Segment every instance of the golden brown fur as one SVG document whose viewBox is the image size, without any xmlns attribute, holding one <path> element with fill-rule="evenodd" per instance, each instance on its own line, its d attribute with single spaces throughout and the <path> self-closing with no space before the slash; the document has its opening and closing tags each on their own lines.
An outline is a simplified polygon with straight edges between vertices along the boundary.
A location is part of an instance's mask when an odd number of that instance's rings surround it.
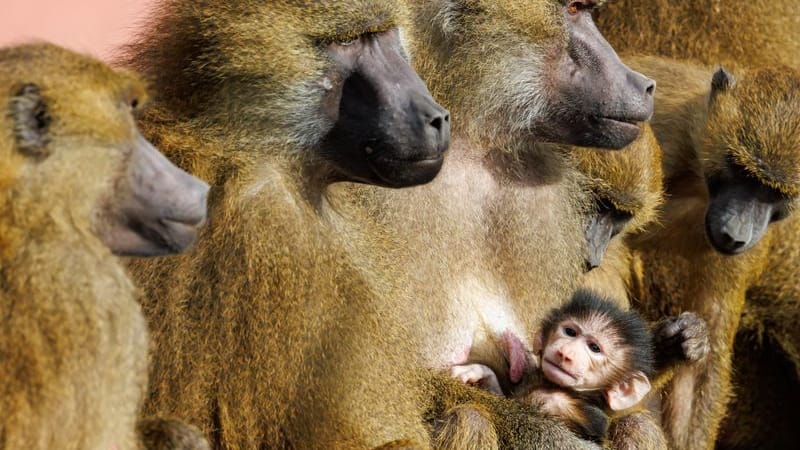
<svg viewBox="0 0 800 450">
<path fill-rule="evenodd" d="M 574 153 L 579 170 L 586 178 L 587 187 L 596 203 L 600 202 L 611 207 L 618 212 L 628 215 L 630 219 L 618 235 L 612 238 L 602 262 L 600 266 L 583 275 L 582 285 L 620 302 L 621 306 L 628 307 L 629 266 L 633 262 L 630 249 L 626 242 L 628 236 L 634 235 L 658 220 L 659 210 L 664 200 L 663 195 L 661 150 L 649 125 L 643 125 L 642 135 L 632 144 L 619 152 L 602 152 L 592 149 L 576 149 Z"/>
<path fill-rule="evenodd" d="M 631 65 L 654 77 L 659 84 L 657 112 L 652 124 L 663 150 L 666 192 L 668 196 L 661 222 L 635 240 L 639 273 L 635 273 L 633 294 L 640 308 L 653 319 L 686 311 L 695 311 L 708 322 L 711 350 L 705 364 L 680 369 L 668 389 L 663 408 L 664 425 L 675 448 L 712 448 L 731 393 L 731 362 L 734 340 L 748 289 L 756 285 L 767 267 L 767 255 L 774 236 L 771 231 L 753 249 L 734 257 L 727 257 L 715 251 L 706 239 L 704 221 L 708 202 L 707 179 L 732 170 L 726 162 L 733 161 L 762 183 L 792 198 L 796 193 L 796 178 L 800 171 L 795 151 L 798 134 L 800 99 L 796 94 L 800 76 L 787 67 L 740 73 L 736 87 L 718 96 L 712 109 L 708 105 L 713 69 L 675 61 L 644 57 L 629 59 Z"/>
<path fill-rule="evenodd" d="M 562 44 L 564 38 L 553 3 L 514 1 L 495 2 L 411 1 L 415 32 L 412 36 L 413 61 L 434 94 L 453 114 L 453 143 L 440 175 L 428 185 L 404 190 L 389 190 L 365 186 L 344 186 L 334 191 L 332 204 L 346 216 L 366 210 L 403 244 L 389 256 L 392 265 L 408 272 L 400 278 L 398 300 L 383 305 L 388 323 L 399 322 L 410 331 L 402 347 L 387 350 L 407 358 L 417 357 L 424 366 L 440 370 L 468 361 L 490 361 L 502 333 L 508 329 L 527 339 L 546 313 L 566 299 L 576 285 L 582 269 L 581 212 L 586 200 L 579 177 L 566 153 L 535 142 L 529 131 L 533 119 L 543 106 L 534 85 L 543 75 L 535 71 L 547 66 L 546 49 Z M 455 442 L 459 448 L 489 448 L 496 435 L 501 448 L 579 448 L 591 445 L 575 438 L 559 423 L 507 399 L 482 395 L 470 387 L 453 385 L 451 380 L 437 380 L 422 388 L 424 398 L 434 397 L 433 409 L 427 412 L 438 434 L 436 445 Z M 377 266 L 374 253 L 363 247 L 351 251 L 366 266 Z M 417 391 L 395 390 L 398 399 Z M 393 278 L 378 274 L 380 280 Z"/>
<path fill-rule="evenodd" d="M 643 53 L 682 59 L 689 58 L 708 64 L 719 64 L 746 63 L 751 66 L 769 66 L 777 64 L 800 66 L 800 21 L 794 0 L 758 0 L 736 1 L 700 0 L 611 0 L 598 10 L 597 24 L 612 45 L 621 53 Z"/>
<path fill-rule="evenodd" d="M 151 389 L 145 412 L 182 416 L 203 429 L 216 449 L 285 448 L 427 448 L 428 436 L 420 414 L 402 414 L 418 410 L 417 397 L 395 395 L 404 385 L 403 375 L 373 361 L 379 356 L 364 349 L 394 347 L 392 325 L 379 326 L 372 300 L 379 291 L 366 283 L 345 251 L 350 241 L 364 243 L 377 254 L 393 243 L 371 228 L 363 217 L 364 234 L 335 233 L 331 226 L 342 219 L 328 203 L 329 177 L 316 152 L 329 125 L 317 111 L 323 93 L 326 59 L 308 37 L 346 41 L 354 35 L 403 24 L 403 17 L 395 2 L 378 0 L 330 2 L 236 1 L 235 5 L 169 1 L 156 12 L 151 30 L 131 50 L 130 62 L 150 76 L 161 100 L 143 122 L 144 129 L 173 161 L 212 184 L 209 225 L 194 252 L 167 261 L 134 263 L 132 269 L 152 300 L 144 303 L 145 314 L 152 320 L 154 348 Z M 354 334 L 361 329 L 372 330 L 367 336 Z"/>
<path fill-rule="evenodd" d="M 417 446 L 427 449 L 427 431 L 422 420 L 442 417 L 450 408 L 474 400 L 486 408 L 503 448 L 581 448 L 586 446 L 563 427 L 506 399 L 489 398 L 444 376 L 418 373 L 418 365 L 441 370 L 474 346 L 494 340 L 498 327 L 524 328 L 523 320 L 534 322 L 569 294 L 581 270 L 580 214 L 584 198 L 577 175 L 565 155 L 535 147 L 528 130 L 543 107 L 538 96 L 551 50 L 564 49 L 566 38 L 558 1 L 465 1 L 470 36 L 456 50 L 451 64 L 438 61 L 435 53 L 447 49 L 438 32 L 423 29 L 431 25 L 428 8 L 442 7 L 442 2 L 412 2 L 421 41 L 412 46 L 417 67 L 425 72 L 438 97 L 454 109 L 454 121 L 464 121 L 441 177 L 427 187 L 402 192 L 343 184 L 328 185 L 310 153 L 325 129 L 310 108 L 319 94 L 322 58 L 307 50 L 308 36 L 342 39 L 355 32 L 373 31 L 365 26 L 378 18 L 402 22 L 394 1 L 290 2 L 235 1 L 235 7 L 168 1 L 148 38 L 134 48 L 134 62 L 151 76 L 162 102 L 145 122 L 148 133 L 178 163 L 212 183 L 212 215 L 203 243 L 190 256 L 134 268 L 154 299 L 144 307 L 153 322 L 157 347 L 149 412 L 181 413 L 209 433 L 218 448 L 360 448 Z M 434 13 L 441 32 L 464 32 L 445 7 Z M 483 319 L 497 313 L 502 321 L 483 326 Z M 481 14 L 472 18 L 470 3 L 479 3 Z M 522 62 L 530 79 L 518 78 Z M 520 47 L 531 50 L 524 58 L 515 54 Z"/>
<path fill-rule="evenodd" d="M 126 147 L 134 137 L 135 124 L 129 111 L 130 99 L 144 96 L 142 84 L 130 74 L 115 71 L 92 59 L 44 43 L 0 50 L 0 102 L 4 111 L 0 116 L 0 281 L 0 303 L 4 320 L 0 337 L 0 379 L 3 385 L 0 401 L 3 417 L 0 423 L 0 447 L 7 449 L 109 450 L 115 444 L 120 450 L 135 449 L 135 420 L 146 382 L 147 332 L 131 281 L 117 259 L 94 233 L 105 217 L 103 211 L 127 162 Z M 13 117 L 9 112 L 11 96 L 32 83 L 39 87 L 50 121 L 45 154 L 24 156 L 16 142 Z"/>
<path fill-rule="evenodd" d="M 741 327 L 736 339 L 734 363 L 734 386 L 736 395 L 724 422 L 718 443 L 723 448 L 752 448 L 758 446 L 773 448 L 793 448 L 796 443 L 796 417 L 792 405 L 800 399 L 800 335 L 797 326 L 800 316 L 800 292 L 798 266 L 800 259 L 800 218 L 796 213 L 784 221 L 769 226 L 771 242 L 767 257 L 766 268 L 760 278 L 748 291 Z"/>
</svg>

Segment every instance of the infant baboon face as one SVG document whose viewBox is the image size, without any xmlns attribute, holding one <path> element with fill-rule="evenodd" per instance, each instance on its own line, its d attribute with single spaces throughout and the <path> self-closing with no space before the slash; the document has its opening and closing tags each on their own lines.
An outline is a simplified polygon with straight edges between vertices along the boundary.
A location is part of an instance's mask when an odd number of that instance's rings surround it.
<svg viewBox="0 0 800 450">
<path fill-rule="evenodd" d="M 15 141 L 15 152 L 22 155 L 14 190 L 16 198 L 47 210 L 51 216 L 74 226 L 80 233 L 84 228 L 93 231 L 115 254 L 147 256 L 181 252 L 194 241 L 198 226 L 205 221 L 208 186 L 172 164 L 141 135 L 134 122 L 134 113 L 147 100 L 143 84 L 126 72 L 116 72 L 96 61 L 53 46 L 45 45 L 27 50 L 34 56 L 20 62 L 20 67 L 12 75 L 18 84 L 9 102 Z M 0 56 L 11 64 L 16 62 L 12 53 Z M 24 69 L 28 66 L 38 68 L 44 76 Z"/>
</svg>

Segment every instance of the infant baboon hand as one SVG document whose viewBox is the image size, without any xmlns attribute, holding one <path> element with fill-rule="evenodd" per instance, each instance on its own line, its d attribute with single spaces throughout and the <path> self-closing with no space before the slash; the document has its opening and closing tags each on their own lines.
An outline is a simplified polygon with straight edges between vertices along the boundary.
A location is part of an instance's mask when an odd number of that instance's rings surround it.
<svg viewBox="0 0 800 450">
<path fill-rule="evenodd" d="M 656 353 L 659 357 L 659 363 L 683 361 L 693 363 L 704 359 L 710 350 L 708 330 L 706 321 L 693 312 L 684 312 L 678 316 L 666 319 L 658 323 L 654 330 L 654 341 Z"/>
<path fill-rule="evenodd" d="M 481 364 L 467 364 L 463 365 L 456 365 L 451 368 L 451 376 L 461 381 L 466 384 L 478 387 L 484 389 L 497 395 L 503 394 L 496 375 L 492 369 L 485 365 Z"/>
</svg>

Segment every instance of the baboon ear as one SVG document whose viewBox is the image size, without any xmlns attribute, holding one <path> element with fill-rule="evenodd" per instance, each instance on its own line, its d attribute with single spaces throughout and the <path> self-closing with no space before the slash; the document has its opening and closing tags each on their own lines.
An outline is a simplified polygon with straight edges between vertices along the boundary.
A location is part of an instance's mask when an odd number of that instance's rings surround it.
<svg viewBox="0 0 800 450">
<path fill-rule="evenodd" d="M 627 379 L 616 383 L 605 392 L 608 405 L 612 411 L 621 411 L 632 407 L 639 403 L 651 391 L 651 384 L 648 377 L 642 372 L 638 371 Z"/>
<path fill-rule="evenodd" d="M 14 131 L 17 145 L 20 151 L 31 156 L 44 157 L 49 154 L 47 147 L 50 139 L 48 133 L 51 119 L 45 99 L 41 96 L 41 89 L 35 84 L 24 84 L 12 98 L 10 104 L 10 110 L 14 125 Z"/>
<path fill-rule="evenodd" d="M 736 82 L 735 77 L 723 67 L 721 67 L 713 74 L 711 85 L 711 100 L 714 100 L 717 94 L 728 91 L 735 86 Z"/>
</svg>

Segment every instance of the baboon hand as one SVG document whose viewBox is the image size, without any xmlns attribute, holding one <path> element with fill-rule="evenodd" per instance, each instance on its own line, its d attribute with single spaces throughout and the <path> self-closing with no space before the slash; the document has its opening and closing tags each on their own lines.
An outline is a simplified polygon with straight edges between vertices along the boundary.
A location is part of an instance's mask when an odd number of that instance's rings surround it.
<svg viewBox="0 0 800 450">
<path fill-rule="evenodd" d="M 497 376 L 492 369 L 485 365 L 481 364 L 466 364 L 464 365 L 456 365 L 451 368 L 451 376 L 466 384 L 478 387 L 484 389 L 497 395 L 503 395 Z"/>
<path fill-rule="evenodd" d="M 654 329 L 654 342 L 658 365 L 664 366 L 671 363 L 682 362 L 694 363 L 703 360 L 709 352 L 710 348 L 708 330 L 706 321 L 693 312 L 684 312 L 678 316 L 668 318 L 658 323 Z"/>
</svg>

